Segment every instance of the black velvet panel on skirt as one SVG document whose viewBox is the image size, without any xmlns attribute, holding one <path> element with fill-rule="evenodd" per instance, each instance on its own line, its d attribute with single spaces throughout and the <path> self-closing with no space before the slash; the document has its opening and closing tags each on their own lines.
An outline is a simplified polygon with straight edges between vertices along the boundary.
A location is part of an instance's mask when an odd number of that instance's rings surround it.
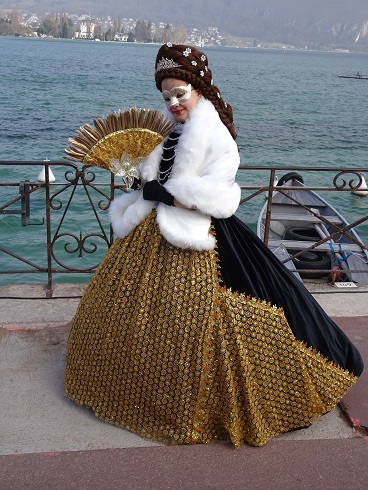
<svg viewBox="0 0 368 490">
<path fill-rule="evenodd" d="M 289 324 L 296 338 L 317 350 L 324 356 L 355 375 L 359 376 L 363 369 L 363 361 L 358 351 L 345 334 L 325 312 L 302 283 L 269 249 L 255 233 L 235 216 L 225 219 L 212 219 L 215 230 L 221 269 L 221 275 L 225 285 L 235 291 L 269 302 L 273 305 L 282 307 Z"/>
</svg>

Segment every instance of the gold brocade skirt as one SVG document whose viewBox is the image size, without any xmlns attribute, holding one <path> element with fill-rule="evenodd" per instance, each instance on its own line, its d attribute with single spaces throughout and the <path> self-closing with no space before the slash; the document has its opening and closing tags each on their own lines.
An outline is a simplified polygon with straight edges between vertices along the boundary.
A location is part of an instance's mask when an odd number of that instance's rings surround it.
<svg viewBox="0 0 368 490">
<path fill-rule="evenodd" d="M 297 428 L 309 426 L 317 417 L 332 409 L 356 378 L 295 339 L 281 309 L 256 299 L 236 294 L 220 284 L 216 251 L 201 252 L 175 248 L 160 235 L 154 210 L 125 240 L 117 239 L 103 260 L 87 288 L 76 313 L 67 345 L 65 394 L 79 404 L 89 406 L 98 417 L 152 440 L 172 444 L 211 443 L 225 438 L 237 447 L 243 443 L 260 446 L 276 435 Z"/>
</svg>

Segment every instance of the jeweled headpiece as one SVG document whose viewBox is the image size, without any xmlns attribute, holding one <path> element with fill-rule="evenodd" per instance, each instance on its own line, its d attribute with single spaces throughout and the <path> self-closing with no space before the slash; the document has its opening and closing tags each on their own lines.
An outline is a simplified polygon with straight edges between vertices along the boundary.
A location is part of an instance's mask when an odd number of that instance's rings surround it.
<svg viewBox="0 0 368 490">
<path fill-rule="evenodd" d="M 161 91 L 161 83 L 164 78 L 176 78 L 189 82 L 195 89 L 203 89 L 206 85 L 211 86 L 212 74 L 208 67 L 208 61 L 206 56 L 195 47 L 183 45 L 174 45 L 170 42 L 162 46 L 157 54 L 155 66 L 155 77 L 157 88 Z"/>
<path fill-rule="evenodd" d="M 157 62 L 156 67 L 156 71 L 159 71 L 168 68 L 173 68 L 181 66 L 171 59 L 166 58 L 162 57 L 162 59 Z"/>
<path fill-rule="evenodd" d="M 208 65 L 208 60 L 206 55 L 193 46 L 181 45 L 177 45 L 170 43 L 166 43 L 160 47 L 156 57 L 155 68 L 155 80 L 158 90 L 162 91 L 161 84 L 164 79 L 171 78 L 184 81 L 191 85 L 193 89 L 199 91 L 204 97 L 212 102 L 219 114 L 222 121 L 228 129 L 235 140 L 236 132 L 233 123 L 232 110 L 231 106 L 224 101 L 219 90 L 214 84 L 211 71 Z"/>
</svg>

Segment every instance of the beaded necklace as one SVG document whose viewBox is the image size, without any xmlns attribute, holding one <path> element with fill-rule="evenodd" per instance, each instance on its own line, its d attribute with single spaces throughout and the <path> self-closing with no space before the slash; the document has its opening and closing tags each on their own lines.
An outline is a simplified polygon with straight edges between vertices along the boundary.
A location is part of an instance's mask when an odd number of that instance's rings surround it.
<svg viewBox="0 0 368 490">
<path fill-rule="evenodd" d="M 160 184 L 164 184 L 170 176 L 174 163 L 177 145 L 178 145 L 180 134 L 181 132 L 177 130 L 173 130 L 169 135 L 164 144 L 163 148 L 163 152 L 159 168 L 158 176 L 158 180 Z"/>
</svg>

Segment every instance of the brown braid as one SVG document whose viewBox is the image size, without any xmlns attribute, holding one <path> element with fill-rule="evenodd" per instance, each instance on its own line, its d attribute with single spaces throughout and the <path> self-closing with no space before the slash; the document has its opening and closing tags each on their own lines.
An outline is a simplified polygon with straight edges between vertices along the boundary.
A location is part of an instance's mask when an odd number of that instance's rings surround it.
<svg viewBox="0 0 368 490">
<path fill-rule="evenodd" d="M 172 78 L 185 81 L 191 84 L 193 88 L 197 90 L 207 99 L 213 104 L 219 114 L 221 120 L 235 140 L 237 135 L 233 122 L 233 114 L 231 105 L 226 103 L 223 99 L 218 88 L 213 84 L 212 73 L 208 66 L 208 60 L 206 55 L 194 47 L 185 45 L 174 45 L 168 43 L 160 47 L 157 55 L 155 66 L 155 79 L 158 90 L 162 91 L 161 86 L 162 81 L 167 78 Z"/>
</svg>

